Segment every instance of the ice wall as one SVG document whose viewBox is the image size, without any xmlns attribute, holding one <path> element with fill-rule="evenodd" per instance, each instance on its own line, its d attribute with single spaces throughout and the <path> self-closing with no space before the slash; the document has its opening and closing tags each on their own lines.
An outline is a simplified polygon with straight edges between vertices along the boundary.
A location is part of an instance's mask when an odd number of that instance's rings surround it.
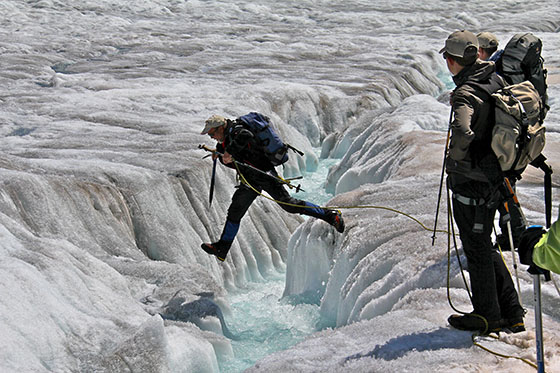
<svg viewBox="0 0 560 373">
<path fill-rule="evenodd" d="M 200 243 L 218 235 L 230 191 L 218 188 L 213 213 L 207 211 L 207 196 L 192 191 L 184 179 L 123 164 L 117 167 L 94 162 L 67 161 L 62 168 L 52 167 L 55 162 L 3 158 L 0 206 L 2 263 L 0 269 L 3 279 L 0 292 L 6 298 L 2 303 L 2 366 L 10 371 L 37 370 L 103 369 L 115 364 L 105 362 L 114 354 L 138 361 L 127 365 L 146 368 L 150 363 L 159 369 L 178 361 L 168 357 L 175 344 L 200 346 L 216 368 L 217 345 L 229 343 L 202 333 L 180 332 L 174 334 L 174 344 L 169 345 L 162 320 L 155 324 L 149 321 L 178 289 L 191 294 L 213 292 L 219 300 L 227 288 L 242 286 L 244 282 L 260 279 L 270 271 L 282 270 L 284 266 L 279 250 L 297 221 L 281 214 L 272 218 L 257 204 L 239 239 L 252 242 L 244 252 L 235 246 L 227 263 L 221 266 L 199 249 Z M 205 184 L 208 174 L 197 176 L 195 170 L 187 174 Z M 196 361 L 193 356 L 185 357 L 191 349 L 175 358 Z M 133 335 L 136 343 L 131 346 L 128 338 Z M 233 187 L 228 179 L 227 188 Z M 152 352 L 144 351 L 148 345 Z"/>
<path fill-rule="evenodd" d="M 166 369 L 201 352 L 208 357 L 209 370 L 215 370 L 216 357 L 232 353 L 228 340 L 208 332 L 177 331 L 156 318 L 162 307 L 178 290 L 193 295 L 210 291 L 227 312 L 227 307 L 222 298 L 226 290 L 241 287 L 248 281 L 260 281 L 270 273 L 286 270 L 288 238 L 303 219 L 285 213 L 270 201 L 258 199 L 244 219 L 241 231 L 226 262 L 220 263 L 200 250 L 199 243 L 219 238 L 235 182 L 233 171 L 219 166 L 213 205 L 207 207 L 211 163 L 196 146 L 209 141 L 197 134 L 204 119 L 201 113 L 191 116 L 186 123 L 174 117 L 166 121 L 155 115 L 158 105 L 141 110 L 133 103 L 161 92 L 156 102 L 179 102 L 178 97 L 197 90 L 181 84 L 170 95 L 155 87 L 147 90 L 141 85 L 133 91 L 117 82 L 110 90 L 88 81 L 88 89 L 82 90 L 84 82 L 69 74 L 54 87 L 56 103 L 47 114 L 26 118 L 24 126 L 12 109 L 5 111 L 9 122 L 2 127 L 0 202 L 2 237 L 0 245 L 5 259 L 2 263 L 2 293 L 8 296 L 2 307 L 7 338 L 3 340 L 2 362 L 10 369 L 28 368 L 54 370 L 88 366 L 103 369 L 121 364 L 142 367 L 143 362 Z M 362 103 L 348 98 L 341 91 L 290 85 L 280 89 L 264 84 L 254 89 L 260 95 L 240 105 L 241 109 L 269 112 L 279 131 L 289 142 L 307 153 L 305 158 L 293 157 L 284 172 L 299 175 L 302 170 L 313 170 L 317 161 L 310 147 L 334 131 L 341 131 L 364 111 Z M 328 231 L 325 243 L 338 239 L 326 224 L 317 221 L 317 230 Z M 158 340 L 153 356 L 142 352 L 149 340 Z M 200 347 L 179 353 L 176 345 L 193 345 Z M 23 100 L 25 104 L 40 112 L 46 106 Z M 312 246 L 318 248 L 324 243 L 314 240 Z M 313 277 L 315 269 L 304 271 Z M 294 265 L 287 271 L 299 271 Z M 169 359 L 155 358 L 162 354 Z"/>
<path fill-rule="evenodd" d="M 216 356 L 226 356 L 232 349 L 223 337 L 189 331 L 172 333 L 157 316 L 162 306 L 179 290 L 193 295 L 203 292 L 214 292 L 217 302 L 228 309 L 222 298 L 226 290 L 241 287 L 248 281 L 261 281 L 268 273 L 286 270 L 287 242 L 292 232 L 303 220 L 285 213 L 270 201 L 258 199 L 244 219 L 241 231 L 226 262 L 222 264 L 200 250 L 199 243 L 219 238 L 235 182 L 233 171 L 218 166 L 216 189 L 212 208 L 207 207 L 211 163 L 196 146 L 209 141 L 197 134 L 205 118 L 200 114 L 193 115 L 186 123 L 176 118 L 165 121 L 155 114 L 159 106 L 141 109 L 134 104 L 160 92 L 157 102 L 178 102 L 178 96 L 197 91 L 183 84 L 169 94 L 154 86 L 149 91 L 141 85 L 132 90 L 117 83 L 111 90 L 66 74 L 54 89 L 56 103 L 44 114 L 25 118 L 25 125 L 9 106 L 5 113 L 9 121 L 2 128 L 0 203 L 2 234 L 0 246 L 4 252 L 2 293 L 9 297 L 2 305 L 6 337 L 3 342 L 2 362 L 10 369 L 28 368 L 54 370 L 88 366 L 102 369 L 124 363 L 139 367 L 143 362 L 166 368 L 201 351 L 191 349 L 179 354 L 176 344 L 190 345 L 194 339 L 209 358 L 209 367 L 215 367 Z M 310 146 L 331 132 L 348 126 L 348 112 L 360 113 L 359 105 L 337 90 L 311 89 L 296 85 L 275 89 L 266 84 L 253 89 L 261 95 L 239 107 L 270 113 L 279 130 L 288 141 L 308 154 L 304 159 L 294 156 L 284 172 L 298 174 L 317 165 Z M 159 340 L 152 359 L 141 351 L 152 339 Z M 46 106 L 24 99 L 21 103 L 41 112 Z M 330 229 L 323 223 L 318 223 L 321 230 Z M 166 353 L 167 361 L 155 357 Z M 129 346 L 132 337 L 136 342 Z"/>
<path fill-rule="evenodd" d="M 348 228 L 343 235 L 332 237 L 322 231 L 318 224 L 308 222 L 295 232 L 288 245 L 287 282 L 285 296 L 300 293 L 321 293 L 321 313 L 327 324 L 340 326 L 387 312 L 403 295 L 417 287 L 440 287 L 442 279 L 430 275 L 432 268 L 444 265 L 440 248 L 431 247 L 430 233 L 405 215 L 382 209 L 386 207 L 408 214 L 429 225 L 436 205 L 438 173 L 437 169 L 443 155 L 441 146 L 445 136 L 446 123 L 442 120 L 446 115 L 447 107 L 432 97 L 419 95 L 405 100 L 398 108 L 372 112 L 361 117 L 362 123 L 351 129 L 356 133 L 341 163 L 330 171 L 328 185 L 335 185 L 338 194 L 328 205 L 341 206 Z M 419 257 L 424 257 L 424 263 L 419 262 Z M 346 141 L 342 135 L 339 143 Z"/>
</svg>

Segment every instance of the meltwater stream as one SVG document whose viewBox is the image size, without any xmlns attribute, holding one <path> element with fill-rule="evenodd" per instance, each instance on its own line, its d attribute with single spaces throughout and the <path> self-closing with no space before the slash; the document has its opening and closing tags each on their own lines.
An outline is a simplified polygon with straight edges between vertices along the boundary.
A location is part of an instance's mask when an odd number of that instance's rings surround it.
<svg viewBox="0 0 560 373">
<path fill-rule="evenodd" d="M 316 330 L 315 326 L 319 320 L 319 306 L 311 304 L 292 304 L 287 300 L 281 299 L 284 287 L 285 277 L 282 273 L 262 283 L 252 283 L 242 291 L 230 294 L 229 299 L 232 310 L 231 316 L 225 318 L 230 330 L 239 338 L 231 342 L 234 354 L 233 358 L 219 362 L 221 372 L 240 372 L 252 366 L 258 360 L 274 352 L 286 349 L 299 342 Z"/>
<path fill-rule="evenodd" d="M 284 350 L 296 344 L 312 333 L 316 331 L 321 324 L 317 299 L 300 299 L 294 300 L 282 298 L 285 284 L 285 273 L 281 273 L 268 278 L 266 282 L 251 283 L 244 289 L 230 293 L 228 298 L 232 311 L 225 317 L 228 328 L 239 338 L 231 341 L 234 357 L 219 362 L 220 372 L 240 372 L 254 365 L 256 361 L 274 352 Z M 329 168 L 339 161 L 336 159 L 321 159 L 316 171 L 306 173 L 303 180 L 298 180 L 304 190 L 297 193 L 296 197 L 324 206 L 333 196 L 326 192 L 324 185 Z"/>
</svg>

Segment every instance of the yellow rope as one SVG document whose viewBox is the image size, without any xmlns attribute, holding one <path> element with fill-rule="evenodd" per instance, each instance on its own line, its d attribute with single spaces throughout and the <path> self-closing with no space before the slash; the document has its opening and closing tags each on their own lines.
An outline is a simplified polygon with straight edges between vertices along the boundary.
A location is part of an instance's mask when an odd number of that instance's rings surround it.
<svg viewBox="0 0 560 373">
<path fill-rule="evenodd" d="M 411 215 L 393 208 L 383 206 L 369 205 L 358 205 L 356 206 L 319 206 L 319 208 L 326 209 L 333 209 L 337 210 L 344 209 L 380 209 L 390 211 L 405 216 L 419 224 L 422 228 L 428 231 L 433 232 L 433 230 Z M 294 207 L 302 208 L 306 208 L 313 209 L 318 207 L 314 206 L 299 205 L 277 200 L 260 192 L 249 183 L 244 176 L 240 171 L 238 165 L 234 162 L 240 178 L 243 183 L 256 193 L 261 196 L 276 203 Z M 436 232 L 443 233 L 449 233 L 444 230 L 436 230 Z M 285 181 L 285 179 L 279 177 L 279 179 Z"/>
<path fill-rule="evenodd" d="M 474 345 L 494 355 L 504 358 L 511 358 L 519 360 L 527 364 L 536 369 L 538 369 L 537 365 L 527 359 L 516 356 L 507 355 L 503 354 L 493 351 L 477 342 L 475 338 L 479 336 L 477 333 L 473 334 L 471 338 Z M 499 337 L 492 336 L 488 336 L 495 339 L 500 340 Z"/>
<path fill-rule="evenodd" d="M 504 254 L 502 250 L 501 246 L 497 240 L 497 242 L 498 250 L 502 259 L 503 262 L 511 278 L 512 277 L 513 277 L 511 272 L 508 266 L 504 257 Z M 497 237 L 497 233 L 495 227 L 494 228 L 494 232 Z M 512 253 L 515 254 L 515 252 Z"/>
</svg>

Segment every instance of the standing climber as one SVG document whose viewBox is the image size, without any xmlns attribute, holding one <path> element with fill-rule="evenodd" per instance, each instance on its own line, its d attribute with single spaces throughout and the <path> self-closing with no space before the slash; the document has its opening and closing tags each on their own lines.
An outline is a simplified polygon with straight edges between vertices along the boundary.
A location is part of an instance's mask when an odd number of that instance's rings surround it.
<svg viewBox="0 0 560 373">
<path fill-rule="evenodd" d="M 508 329 L 516 333 L 525 330 L 523 319 L 524 313 L 510 275 L 500 255 L 493 247 L 491 236 L 497 204 L 501 197 L 499 187 L 504 181 L 498 160 L 491 148 L 492 112 L 492 103 L 487 91 L 493 92 L 505 85 L 504 80 L 495 73 L 495 67 L 493 63 L 477 59 L 478 49 L 478 40 L 472 32 L 462 30 L 450 34 L 441 50 L 456 87 L 451 96 L 452 114 L 451 135 L 446 164 L 448 186 L 453 193 L 453 215 L 459 229 L 460 237 L 467 260 L 471 285 L 473 313 L 461 315 L 453 315 L 448 318 L 449 324 L 457 329 L 484 332 L 490 332 Z"/>
</svg>

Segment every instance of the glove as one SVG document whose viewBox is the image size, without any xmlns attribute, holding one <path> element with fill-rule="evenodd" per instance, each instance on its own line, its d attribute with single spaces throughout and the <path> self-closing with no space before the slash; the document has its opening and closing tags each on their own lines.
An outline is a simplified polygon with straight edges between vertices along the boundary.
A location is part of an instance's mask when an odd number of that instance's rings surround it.
<svg viewBox="0 0 560 373">
<path fill-rule="evenodd" d="M 550 281 L 551 279 L 550 275 L 550 271 L 537 266 L 534 264 L 529 266 L 528 271 L 530 274 L 537 275 L 544 275 L 546 281 Z"/>
<path fill-rule="evenodd" d="M 521 235 L 520 240 L 518 251 L 520 263 L 528 265 L 533 266 L 538 268 L 534 263 L 532 259 L 533 252 L 535 244 L 539 241 L 542 236 L 547 231 L 541 226 L 531 226 L 524 231 Z"/>
</svg>

